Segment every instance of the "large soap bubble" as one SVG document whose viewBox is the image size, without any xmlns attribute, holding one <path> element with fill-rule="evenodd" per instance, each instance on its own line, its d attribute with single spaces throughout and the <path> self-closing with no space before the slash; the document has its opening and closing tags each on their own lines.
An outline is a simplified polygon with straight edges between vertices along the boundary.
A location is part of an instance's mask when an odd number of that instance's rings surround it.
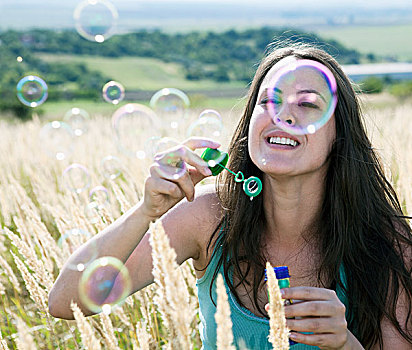
<svg viewBox="0 0 412 350">
<path fill-rule="evenodd" d="M 97 312 L 103 312 L 108 314 L 117 306 L 122 304 L 126 297 L 130 294 L 132 286 L 131 279 L 128 270 L 121 261 L 113 257 L 107 256 L 96 260 L 88 266 L 82 275 L 79 286 L 79 295 L 83 304 L 92 311 Z"/>
<path fill-rule="evenodd" d="M 160 121 L 154 112 L 149 108 L 143 105 L 137 104 L 127 104 L 116 111 L 112 117 L 112 126 L 115 133 L 115 140 L 120 151 L 128 156 L 140 159 L 146 159 L 151 156 L 147 153 L 147 144 L 151 138 L 155 138 L 160 136 Z"/>
<path fill-rule="evenodd" d="M 152 97 L 150 101 L 150 105 L 161 119 L 169 124 L 171 129 L 176 129 L 182 125 L 182 121 L 187 117 L 187 110 L 190 105 L 190 101 L 187 95 L 182 91 L 178 89 L 174 88 L 163 88 L 155 93 Z"/>
<path fill-rule="evenodd" d="M 319 62 L 310 60 L 299 60 L 280 69 L 274 76 L 271 81 L 270 87 L 267 92 L 268 100 L 267 106 L 275 124 L 288 133 L 299 135 L 308 134 L 313 134 L 327 122 L 333 114 L 337 103 L 337 86 L 335 78 L 329 69 Z"/>
<path fill-rule="evenodd" d="M 58 160 L 63 160 L 73 153 L 74 149 L 74 134 L 72 128 L 67 124 L 63 122 L 59 121 L 52 121 L 43 126 L 39 134 L 41 144 L 45 152 L 51 157 Z"/>
</svg>

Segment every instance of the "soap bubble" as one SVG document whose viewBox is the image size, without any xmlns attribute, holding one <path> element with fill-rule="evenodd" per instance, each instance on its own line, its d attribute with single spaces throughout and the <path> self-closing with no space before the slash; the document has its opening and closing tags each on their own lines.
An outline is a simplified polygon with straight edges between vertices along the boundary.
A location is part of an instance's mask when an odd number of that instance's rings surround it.
<svg viewBox="0 0 412 350">
<path fill-rule="evenodd" d="M 130 157 L 134 157 L 140 159 L 145 159 L 149 157 L 147 153 L 147 142 L 153 137 L 160 137 L 160 121 L 154 112 L 149 108 L 143 105 L 137 104 L 127 104 L 116 111 L 112 118 L 112 126 L 115 133 L 115 140 L 120 151 Z"/>
<path fill-rule="evenodd" d="M 113 180 L 119 177 L 122 173 L 122 164 L 119 158 L 110 155 L 102 159 L 100 163 L 100 169 L 101 173 L 104 177 L 108 179 Z"/>
<path fill-rule="evenodd" d="M 85 207 L 85 215 L 90 223 L 95 224 L 100 221 L 104 221 L 106 220 L 102 212 L 104 211 L 109 212 L 110 203 L 109 194 L 108 190 L 103 186 L 95 186 L 89 193 L 89 203 Z"/>
<path fill-rule="evenodd" d="M 102 43 L 114 34 L 116 24 L 118 17 L 118 13 L 116 8 L 110 1 L 104 0 L 85 0 L 78 5 L 75 10 L 73 15 L 78 33 L 86 39 L 94 42 Z"/>
<path fill-rule="evenodd" d="M 106 83 L 103 88 L 102 92 L 104 100 L 106 101 L 115 105 L 116 105 L 125 98 L 125 90 L 123 86 L 119 83 L 114 81 L 109 81 L 111 82 Z"/>
<path fill-rule="evenodd" d="M 49 156 L 58 160 L 63 160 L 73 153 L 74 147 L 73 143 L 74 141 L 74 134 L 72 128 L 67 124 L 63 122 L 57 121 L 52 121 L 41 128 L 39 135 L 41 143 L 44 150 Z"/>
<path fill-rule="evenodd" d="M 91 183 L 91 177 L 89 172 L 86 167 L 82 165 L 77 163 L 73 163 L 64 170 L 62 175 L 63 181 L 65 185 L 69 190 L 79 194 L 89 188 Z"/>
<path fill-rule="evenodd" d="M 64 121 L 71 126 L 71 127 L 73 131 L 76 136 L 80 136 L 87 132 L 88 128 L 88 123 L 90 119 L 90 117 L 88 113 L 83 109 L 82 109 L 75 107 L 67 111 L 64 117 Z"/>
<path fill-rule="evenodd" d="M 48 89 L 47 85 L 44 80 L 36 76 L 31 75 L 23 78 L 18 82 L 17 87 L 17 96 L 21 103 L 27 106 L 32 107 L 36 107 L 44 103 L 48 96 Z"/>
<path fill-rule="evenodd" d="M 178 141 L 172 138 L 168 137 L 154 137 L 150 139 L 147 142 L 146 146 L 147 152 L 151 157 L 153 160 L 157 153 L 160 153 L 172 148 L 173 148 L 179 145 Z"/>
<path fill-rule="evenodd" d="M 82 275 L 79 285 L 79 295 L 82 302 L 87 308 L 97 313 L 102 311 L 108 315 L 116 306 L 120 306 L 132 291 L 132 285 L 130 276 L 128 270 L 121 261 L 113 257 L 107 256 L 97 259 L 86 268 Z"/>
<path fill-rule="evenodd" d="M 215 110 L 211 109 L 207 109 L 203 111 L 199 114 L 199 115 L 198 119 L 205 118 L 214 118 L 218 120 L 222 121 L 222 117 L 221 117 L 220 113 Z"/>
<path fill-rule="evenodd" d="M 89 198 L 90 202 L 95 202 L 99 205 L 103 205 L 104 206 L 108 204 L 110 202 L 109 197 L 109 193 L 107 189 L 103 186 L 97 186 L 90 190 L 89 194 Z"/>
<path fill-rule="evenodd" d="M 173 179 L 175 180 L 179 178 L 184 175 L 187 170 L 187 167 L 185 163 L 182 159 L 181 154 L 176 147 L 175 151 L 174 149 L 162 153 L 158 153 L 155 157 L 155 161 L 158 166 L 158 170 L 160 175 L 168 179 Z"/>
<path fill-rule="evenodd" d="M 90 241 L 89 240 L 92 236 L 90 232 L 80 228 L 72 228 L 74 229 L 67 230 L 59 239 L 57 243 L 62 250 L 70 255 L 75 251 L 87 241 L 89 242 L 87 248 L 83 250 L 82 254 L 77 255 L 75 263 L 67 263 L 67 267 L 73 270 L 80 271 L 84 271 L 86 267 L 96 259 L 98 255 L 97 245 L 94 241 Z"/>
<path fill-rule="evenodd" d="M 275 124 L 287 132 L 293 134 L 301 135 L 306 134 L 312 134 L 325 125 L 333 114 L 337 103 L 337 86 L 335 78 L 331 72 L 327 67 L 316 61 L 308 60 L 298 60 L 278 70 L 272 79 L 268 91 L 268 101 L 267 106 Z"/>
<path fill-rule="evenodd" d="M 218 140 L 221 136 L 223 128 L 223 124 L 221 120 L 211 115 L 206 115 L 194 121 L 189 127 L 187 131 L 187 137 L 204 137 L 209 138 L 214 140 Z"/>
<path fill-rule="evenodd" d="M 187 95 L 182 91 L 178 89 L 172 88 L 163 88 L 157 92 L 153 95 L 150 101 L 150 105 L 156 113 L 162 120 L 167 121 L 172 129 L 176 129 L 182 124 L 182 120 L 187 117 L 187 110 L 190 105 L 190 101 Z"/>
</svg>

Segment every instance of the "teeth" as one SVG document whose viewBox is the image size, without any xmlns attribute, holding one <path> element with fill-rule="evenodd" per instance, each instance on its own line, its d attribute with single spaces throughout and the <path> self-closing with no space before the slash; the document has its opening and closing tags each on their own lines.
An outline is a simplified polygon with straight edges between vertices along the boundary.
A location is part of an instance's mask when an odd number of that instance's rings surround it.
<svg viewBox="0 0 412 350">
<path fill-rule="evenodd" d="M 289 138 L 282 137 L 270 137 L 269 140 L 270 143 L 273 144 L 277 144 L 290 145 L 294 147 L 296 147 L 298 143 L 296 143 L 298 142 Z"/>
</svg>

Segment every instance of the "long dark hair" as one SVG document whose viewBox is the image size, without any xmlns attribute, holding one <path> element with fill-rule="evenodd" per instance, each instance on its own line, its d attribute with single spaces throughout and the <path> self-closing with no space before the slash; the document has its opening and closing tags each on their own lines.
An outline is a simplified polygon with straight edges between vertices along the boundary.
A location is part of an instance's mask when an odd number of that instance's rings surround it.
<svg viewBox="0 0 412 350">
<path fill-rule="evenodd" d="M 324 182 L 328 192 L 324 197 L 316 228 L 315 235 L 321 256 L 317 272 L 318 283 L 325 288 L 335 289 L 339 286 L 345 291 L 348 302 L 348 327 L 366 348 L 378 343 L 382 349 L 381 319 L 386 316 L 406 340 L 412 344 L 412 335 L 406 324 L 410 322 L 412 290 L 411 266 L 406 264 L 406 250 L 412 247 L 412 233 L 393 187 L 385 177 L 380 161 L 366 134 L 361 115 L 361 109 L 352 85 L 334 58 L 322 50 L 306 45 L 294 45 L 274 50 L 265 56 L 258 68 L 250 88 L 247 104 L 234 133 L 228 151 L 230 155 L 229 168 L 235 172 L 242 171 L 246 177 L 255 176 L 262 178 L 262 173 L 251 160 L 248 153 L 248 132 L 251 115 L 256 104 L 259 87 L 267 73 L 278 61 L 288 56 L 318 61 L 328 67 L 334 75 L 337 82 L 338 101 L 335 112 L 336 138 L 329 156 L 329 166 Z M 228 286 L 239 303 L 244 307 L 235 289 L 240 285 L 252 287 L 251 300 L 263 317 L 264 313 L 258 302 L 258 291 L 263 285 L 264 270 L 266 262 L 262 247 L 262 242 L 266 220 L 263 208 L 263 195 L 258 196 L 251 202 L 231 175 L 224 172 L 219 176 L 217 191 L 224 213 L 222 221 L 209 240 L 208 251 L 215 245 L 221 246 L 221 254 L 209 290 L 222 264 Z M 400 325 L 396 316 L 396 309 L 401 287 L 405 292 L 408 311 L 405 325 Z M 341 281 L 340 270 L 343 265 L 346 281 Z M 235 285 L 229 275 L 230 270 L 239 282 Z M 253 282 L 248 282 L 253 275 Z M 242 270 L 240 264 L 247 268 Z"/>
</svg>

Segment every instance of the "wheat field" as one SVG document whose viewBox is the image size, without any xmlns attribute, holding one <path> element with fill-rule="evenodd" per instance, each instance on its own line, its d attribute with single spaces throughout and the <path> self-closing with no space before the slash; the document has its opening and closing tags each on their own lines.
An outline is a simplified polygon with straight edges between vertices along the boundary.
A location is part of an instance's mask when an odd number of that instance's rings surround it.
<svg viewBox="0 0 412 350">
<path fill-rule="evenodd" d="M 129 157 L 120 152 L 114 141 L 110 118 L 94 115 L 88 123 L 88 131 L 73 141 L 73 152 L 58 160 L 45 153 L 44 146 L 48 141 L 38 135 L 45 122 L 37 118 L 25 123 L 0 122 L 0 298 L 0 349 L 200 349 L 198 305 L 195 283 L 196 279 L 190 262 L 177 266 L 174 253 L 160 225 L 155 225 L 151 237 L 153 249 L 155 283 L 127 298 L 124 303 L 107 313 L 85 318 L 77 306 L 73 303 L 74 321 L 57 320 L 48 313 L 47 296 L 63 264 L 74 249 L 90 236 L 79 236 L 77 241 L 61 245 L 61 239 L 68 231 L 81 228 L 93 235 L 103 229 L 141 199 L 144 180 L 151 162 L 150 158 L 140 159 Z M 365 122 L 374 146 L 381 155 L 387 173 L 399 194 L 405 213 L 412 214 L 412 105 L 402 104 L 395 108 L 379 109 L 366 109 Z M 87 190 L 77 193 L 69 188 L 62 173 L 74 162 L 88 168 L 90 184 Z M 219 327 L 228 327 L 227 298 L 218 278 L 218 310 L 221 317 L 217 322 L 222 338 L 218 339 L 220 349 L 231 349 L 230 328 L 221 332 Z M 104 186 L 109 200 L 91 216 L 87 210 L 89 201 L 88 192 L 97 186 Z M 222 150 L 226 149 L 238 115 L 232 111 L 223 111 L 224 131 L 221 136 Z M 104 176 L 101 161 L 109 155 L 117 157 L 121 165 L 121 175 L 112 178 Z M 173 136 L 180 142 L 186 138 L 187 125 L 182 125 Z M 186 123 L 196 118 L 199 111 L 192 111 Z M 282 320 L 281 307 L 279 313 L 272 317 Z M 274 349 L 283 348 L 274 339 Z M 170 136 L 167 129 L 163 129 L 163 136 Z"/>
</svg>

